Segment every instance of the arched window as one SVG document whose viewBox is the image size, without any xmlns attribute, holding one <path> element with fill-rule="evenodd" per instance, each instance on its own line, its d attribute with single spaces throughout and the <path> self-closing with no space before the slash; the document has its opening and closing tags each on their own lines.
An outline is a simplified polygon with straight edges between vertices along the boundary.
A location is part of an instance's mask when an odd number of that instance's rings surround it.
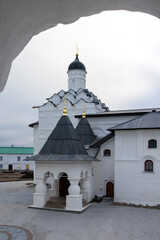
<svg viewBox="0 0 160 240">
<path fill-rule="evenodd" d="M 103 154 L 106 158 L 107 157 L 111 156 L 111 152 L 110 149 L 105 149 Z"/>
<path fill-rule="evenodd" d="M 148 172 L 152 172 L 153 170 L 153 162 L 150 160 L 146 160 L 144 164 L 144 170 Z"/>
<path fill-rule="evenodd" d="M 150 139 L 148 142 L 148 148 L 157 148 L 157 140 L 153 139 Z"/>
</svg>

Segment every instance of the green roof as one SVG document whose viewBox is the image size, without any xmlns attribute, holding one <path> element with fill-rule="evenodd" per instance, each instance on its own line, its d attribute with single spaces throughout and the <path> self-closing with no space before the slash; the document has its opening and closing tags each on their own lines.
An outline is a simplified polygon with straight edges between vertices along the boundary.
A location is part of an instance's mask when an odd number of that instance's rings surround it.
<svg viewBox="0 0 160 240">
<path fill-rule="evenodd" d="M 0 147 L 0 154 L 27 154 L 25 155 L 29 154 L 33 154 L 34 150 L 33 147 Z"/>
</svg>

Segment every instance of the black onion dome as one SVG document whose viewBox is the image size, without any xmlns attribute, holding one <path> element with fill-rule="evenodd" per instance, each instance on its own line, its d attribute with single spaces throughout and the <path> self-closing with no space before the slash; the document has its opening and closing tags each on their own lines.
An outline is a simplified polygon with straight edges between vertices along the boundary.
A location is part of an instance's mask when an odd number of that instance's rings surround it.
<svg viewBox="0 0 160 240">
<path fill-rule="evenodd" d="M 77 53 L 75 60 L 69 65 L 68 70 L 68 71 L 71 70 L 76 70 L 77 69 L 86 71 L 85 65 L 79 61 L 78 55 Z"/>
</svg>

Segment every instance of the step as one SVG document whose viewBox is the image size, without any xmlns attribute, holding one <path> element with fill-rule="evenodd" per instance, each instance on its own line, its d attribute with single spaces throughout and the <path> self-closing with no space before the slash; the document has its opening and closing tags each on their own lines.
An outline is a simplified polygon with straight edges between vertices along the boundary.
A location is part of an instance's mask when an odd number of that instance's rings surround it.
<svg viewBox="0 0 160 240">
<path fill-rule="evenodd" d="M 107 196 L 103 197 L 103 201 L 102 199 L 103 202 L 108 202 L 113 201 L 113 198 L 109 197 L 105 197 Z"/>
</svg>

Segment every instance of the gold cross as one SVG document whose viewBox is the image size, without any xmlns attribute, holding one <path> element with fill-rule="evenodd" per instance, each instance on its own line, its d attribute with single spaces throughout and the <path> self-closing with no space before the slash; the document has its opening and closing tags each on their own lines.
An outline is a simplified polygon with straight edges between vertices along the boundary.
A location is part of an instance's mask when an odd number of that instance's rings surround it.
<svg viewBox="0 0 160 240">
<path fill-rule="evenodd" d="M 77 52 L 76 50 L 76 56 L 80 55 L 78 53 L 79 50 L 78 47 L 78 43 L 76 44 L 76 48 Z"/>
</svg>

